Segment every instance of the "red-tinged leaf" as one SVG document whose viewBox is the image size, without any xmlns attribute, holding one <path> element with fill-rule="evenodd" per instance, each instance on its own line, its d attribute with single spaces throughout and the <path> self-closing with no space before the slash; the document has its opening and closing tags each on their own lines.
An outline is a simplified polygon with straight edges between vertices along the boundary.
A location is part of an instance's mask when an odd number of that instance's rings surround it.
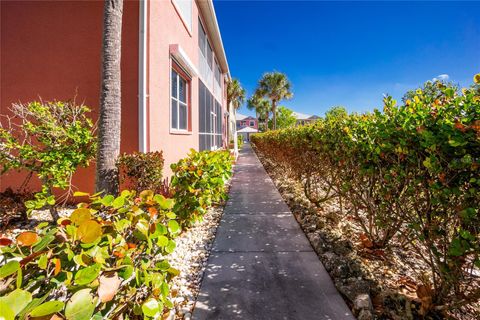
<svg viewBox="0 0 480 320">
<path fill-rule="evenodd" d="M 101 301 L 104 303 L 112 300 L 117 292 L 119 288 L 121 283 L 121 279 L 118 277 L 117 273 L 112 273 L 114 274 L 104 274 L 100 276 L 99 281 L 100 283 L 98 289 L 98 295 Z"/>
<path fill-rule="evenodd" d="M 154 207 L 149 207 L 148 210 L 150 214 L 151 219 L 152 218 L 156 215 L 158 214 L 158 212 L 156 208 Z"/>
<path fill-rule="evenodd" d="M 363 234 L 360 235 L 360 240 L 363 247 L 368 248 L 372 248 L 373 246 L 373 242 L 369 239 L 367 235 Z"/>
<path fill-rule="evenodd" d="M 17 242 L 20 246 L 31 246 L 37 242 L 39 238 L 39 236 L 34 232 L 27 231 L 22 233 L 16 238 Z"/>
<path fill-rule="evenodd" d="M 66 226 L 72 224 L 72 221 L 70 219 L 64 218 L 66 219 L 62 219 L 60 223 L 61 226 Z"/>
<path fill-rule="evenodd" d="M 129 249 L 133 249 L 137 247 L 137 245 L 133 243 L 129 243 L 127 244 Z"/>
<path fill-rule="evenodd" d="M 48 251 L 44 250 L 32 254 L 28 256 L 21 260 L 20 259 L 20 264 L 22 267 L 28 263 L 33 260 L 40 255 Z"/>
<path fill-rule="evenodd" d="M 122 258 L 126 255 L 125 254 L 119 251 L 113 251 L 113 252 L 112 254 L 117 257 Z"/>
<path fill-rule="evenodd" d="M 13 243 L 14 242 L 10 239 L 6 238 L 0 238 L 0 246 L 7 246 Z"/>
<path fill-rule="evenodd" d="M 54 260 L 55 262 L 55 267 L 54 274 L 55 276 L 59 274 L 61 270 L 61 263 L 60 259 L 56 259 Z"/>
</svg>

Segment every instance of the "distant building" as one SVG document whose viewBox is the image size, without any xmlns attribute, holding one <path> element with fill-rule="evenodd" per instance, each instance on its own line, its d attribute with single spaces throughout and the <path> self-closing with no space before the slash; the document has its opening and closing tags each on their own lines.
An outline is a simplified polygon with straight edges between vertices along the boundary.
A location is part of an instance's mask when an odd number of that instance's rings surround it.
<svg viewBox="0 0 480 320">
<path fill-rule="evenodd" d="M 237 131 L 242 129 L 246 127 L 249 127 L 258 130 L 258 119 L 252 116 L 248 116 L 237 113 L 236 116 Z"/>
<path fill-rule="evenodd" d="M 237 113 L 236 116 L 236 122 L 237 132 L 239 136 L 242 136 L 244 141 L 250 141 L 250 134 L 258 132 L 258 119 L 252 116 L 248 116 Z"/>
<path fill-rule="evenodd" d="M 297 120 L 296 124 L 297 126 L 312 123 L 319 119 L 320 117 L 316 115 L 313 115 L 305 114 L 297 112 L 293 112 L 293 114 Z"/>
</svg>

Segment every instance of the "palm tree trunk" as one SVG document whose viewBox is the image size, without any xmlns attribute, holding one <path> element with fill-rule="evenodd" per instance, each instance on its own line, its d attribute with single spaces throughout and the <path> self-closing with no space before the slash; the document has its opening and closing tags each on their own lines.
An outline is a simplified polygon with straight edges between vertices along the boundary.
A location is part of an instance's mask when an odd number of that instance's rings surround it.
<svg viewBox="0 0 480 320">
<path fill-rule="evenodd" d="M 98 146 L 96 170 L 96 188 L 97 192 L 102 191 L 109 194 L 114 194 L 118 193 L 119 182 L 118 181 L 118 171 L 116 167 L 116 161 L 119 155 L 120 151 L 121 117 L 121 40 L 122 26 L 123 0 L 105 0 L 104 5 L 103 37 L 102 60 L 102 71 L 100 101 L 100 114 L 98 126 L 99 131 L 98 140 Z"/>
<path fill-rule="evenodd" d="M 265 131 L 268 131 L 269 130 L 268 126 L 269 118 L 269 113 L 267 110 L 265 120 Z"/>
<path fill-rule="evenodd" d="M 272 104 L 273 120 L 273 130 L 276 130 L 276 101 L 274 100 L 272 100 Z"/>
</svg>

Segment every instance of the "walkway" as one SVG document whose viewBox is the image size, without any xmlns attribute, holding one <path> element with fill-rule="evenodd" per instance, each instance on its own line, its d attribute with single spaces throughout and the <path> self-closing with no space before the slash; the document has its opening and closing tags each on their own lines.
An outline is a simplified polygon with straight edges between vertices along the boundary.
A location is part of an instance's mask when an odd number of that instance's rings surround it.
<svg viewBox="0 0 480 320">
<path fill-rule="evenodd" d="M 273 320 L 286 319 L 290 320 L 327 319 L 354 319 L 349 309 L 335 288 L 329 276 L 285 203 L 250 146 L 246 144 L 240 154 L 240 158 L 236 167 L 230 194 L 216 237 L 193 315 L 193 319 L 246 319 Z"/>
</svg>

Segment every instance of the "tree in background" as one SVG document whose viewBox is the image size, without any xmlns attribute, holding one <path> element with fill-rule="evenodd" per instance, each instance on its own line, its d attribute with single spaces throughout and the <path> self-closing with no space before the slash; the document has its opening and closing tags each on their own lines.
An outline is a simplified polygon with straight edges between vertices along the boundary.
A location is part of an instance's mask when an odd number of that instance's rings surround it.
<svg viewBox="0 0 480 320">
<path fill-rule="evenodd" d="M 264 124 L 268 123 L 271 106 L 269 101 L 262 97 L 256 96 L 258 95 L 253 95 L 252 97 L 247 100 L 247 108 L 252 111 L 255 111 L 259 124 L 262 123 L 265 130 L 269 128 Z"/>
<path fill-rule="evenodd" d="M 259 81 L 257 89 L 255 95 L 259 97 L 264 97 L 269 99 L 271 103 L 271 110 L 273 114 L 273 129 L 276 129 L 276 112 L 277 106 L 279 102 L 285 99 L 289 99 L 293 97 L 293 93 L 291 91 L 291 84 L 286 75 L 282 73 L 274 71 L 275 72 L 271 72 L 265 73 Z"/>
<path fill-rule="evenodd" d="M 450 88 L 455 91 L 453 92 L 458 94 L 459 86 L 451 82 L 439 80 L 434 81 L 429 81 L 425 82 L 423 86 L 415 90 L 410 90 L 406 92 L 402 98 L 402 102 L 406 104 L 408 100 L 414 101 L 414 97 L 419 93 L 417 92 L 423 92 L 423 95 L 427 96 L 434 100 L 439 98 L 444 95 L 444 88 Z"/>
<path fill-rule="evenodd" d="M 232 79 L 232 81 L 228 82 L 227 89 L 227 105 L 233 104 L 234 109 L 237 110 L 245 101 L 246 93 L 245 89 L 241 86 L 241 83 L 237 80 L 239 79 Z"/>
<path fill-rule="evenodd" d="M 287 108 L 283 106 L 279 106 L 277 110 L 276 109 L 277 115 L 276 114 L 277 122 L 277 129 L 282 129 L 292 127 L 294 127 L 296 123 L 296 118 L 294 115 L 292 110 Z M 273 127 L 273 121 L 269 121 L 269 128 Z"/>
<path fill-rule="evenodd" d="M 96 190 L 105 192 L 107 194 L 114 194 L 118 193 L 119 184 L 118 173 L 116 162 L 120 152 L 121 122 L 121 48 L 122 28 L 123 0 L 105 0 L 104 5 L 103 30 L 102 61 L 102 68 L 99 118 L 98 127 L 98 146 L 96 170 Z"/>
<path fill-rule="evenodd" d="M 325 112 L 325 117 L 327 120 L 331 118 L 337 118 L 335 119 L 343 118 L 349 115 L 345 107 L 341 106 L 334 106 L 329 109 L 329 110 Z"/>
</svg>

